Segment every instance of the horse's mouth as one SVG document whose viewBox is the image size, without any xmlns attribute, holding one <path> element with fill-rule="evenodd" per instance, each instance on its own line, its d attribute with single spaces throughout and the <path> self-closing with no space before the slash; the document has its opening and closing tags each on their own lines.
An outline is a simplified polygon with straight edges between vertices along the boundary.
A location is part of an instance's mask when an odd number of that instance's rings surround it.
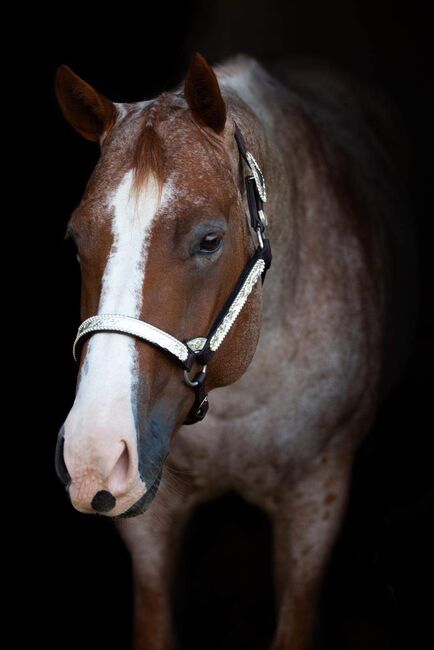
<svg viewBox="0 0 434 650">
<path fill-rule="evenodd" d="M 129 518 L 137 516 L 144 513 L 147 509 L 153 500 L 156 494 L 161 480 L 162 474 L 163 469 L 161 469 L 152 483 L 143 495 L 131 507 L 124 512 L 114 517 L 115 518 Z"/>
</svg>

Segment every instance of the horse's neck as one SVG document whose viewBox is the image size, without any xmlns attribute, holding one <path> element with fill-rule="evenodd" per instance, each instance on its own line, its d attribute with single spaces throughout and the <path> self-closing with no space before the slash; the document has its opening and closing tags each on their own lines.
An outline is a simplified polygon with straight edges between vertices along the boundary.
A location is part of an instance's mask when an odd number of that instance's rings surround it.
<svg viewBox="0 0 434 650">
<path fill-rule="evenodd" d="M 232 104 L 231 108 L 246 134 L 247 143 L 263 168 L 267 185 L 269 199 L 265 206 L 269 222 L 267 233 L 272 244 L 273 262 L 264 287 L 263 328 L 277 336 L 279 331 L 287 338 L 288 328 L 317 330 L 317 324 L 310 320 L 315 310 L 326 320 L 332 318 L 333 305 L 344 305 L 343 310 L 350 309 L 359 296 L 353 289 L 366 273 L 361 242 L 348 208 L 340 200 L 340 188 L 331 177 L 326 164 L 319 137 L 300 108 L 298 97 L 272 77 L 255 60 L 240 58 L 222 70 L 222 86 Z"/>
<path fill-rule="evenodd" d="M 346 291 L 346 285 L 352 284 L 351 276 L 359 270 L 357 258 L 362 252 L 356 229 L 339 199 L 340 189 L 331 178 L 327 169 L 320 139 L 300 106 L 303 99 L 272 76 L 255 60 L 243 55 L 230 60 L 219 69 L 219 79 L 223 92 L 228 94 L 229 107 L 241 125 L 249 146 L 263 168 L 267 185 L 269 201 L 264 205 L 269 221 L 267 232 L 273 248 L 273 263 L 266 291 L 268 295 L 265 307 L 272 313 L 288 309 L 296 291 L 299 299 L 319 286 L 318 275 L 322 275 L 324 282 L 335 281 L 337 272 L 341 276 L 335 290 Z M 335 255 L 339 251 L 344 251 L 344 255 Z"/>
</svg>

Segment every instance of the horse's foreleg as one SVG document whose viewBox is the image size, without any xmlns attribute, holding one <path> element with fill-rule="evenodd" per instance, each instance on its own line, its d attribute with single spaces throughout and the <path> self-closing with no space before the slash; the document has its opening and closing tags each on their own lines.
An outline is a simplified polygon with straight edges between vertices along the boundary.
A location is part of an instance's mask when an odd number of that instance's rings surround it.
<svg viewBox="0 0 434 650">
<path fill-rule="evenodd" d="M 324 570 L 338 530 L 346 500 L 351 464 L 350 458 L 330 452 L 324 454 L 313 463 L 296 482 L 282 486 L 276 500 L 276 506 L 272 513 L 274 532 L 274 555 L 276 598 L 278 610 L 278 621 L 272 650 L 307 650 L 313 647 L 316 603 Z"/>
<path fill-rule="evenodd" d="M 167 501 L 158 495 L 151 507 L 145 514 L 135 519 L 126 520 L 120 524 L 120 531 L 131 553 L 134 585 L 134 650 L 172 650 L 176 647 L 173 623 L 172 585 L 174 569 L 177 559 L 177 551 L 184 524 L 193 506 L 187 496 L 181 503 L 178 499 L 179 494 Z"/>
<path fill-rule="evenodd" d="M 170 588 L 170 568 L 173 564 L 173 551 L 168 543 L 168 539 L 151 530 L 145 529 L 142 542 L 147 546 L 147 550 L 142 553 L 133 555 L 134 603 L 134 650 L 174 650 L 175 644 L 172 615 L 172 608 Z"/>
</svg>

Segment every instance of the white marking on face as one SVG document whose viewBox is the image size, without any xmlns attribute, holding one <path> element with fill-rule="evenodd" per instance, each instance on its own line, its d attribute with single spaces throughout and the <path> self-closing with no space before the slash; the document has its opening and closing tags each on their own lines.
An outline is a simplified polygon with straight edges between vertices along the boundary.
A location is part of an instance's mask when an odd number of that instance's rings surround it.
<svg viewBox="0 0 434 650">
<path fill-rule="evenodd" d="M 103 283 L 98 313 L 118 313 L 138 318 L 141 310 L 143 277 L 147 254 L 148 244 L 147 240 L 155 214 L 158 208 L 158 193 L 156 183 L 152 178 L 137 200 L 132 195 L 133 172 L 129 171 L 125 175 L 110 202 L 109 207 L 114 209 L 114 216 L 112 229 L 113 235 L 113 244 L 104 274 Z"/>
<path fill-rule="evenodd" d="M 74 404 L 65 423 L 66 437 L 74 438 L 74 446 L 77 450 L 77 463 L 83 463 L 83 456 L 88 451 L 98 458 L 98 468 L 103 475 L 110 472 L 121 440 L 131 440 L 130 451 L 136 454 L 136 431 L 131 402 L 131 395 L 134 382 L 134 369 L 136 361 L 134 340 L 128 336 L 112 333 L 98 333 L 90 338 Z M 160 202 L 156 182 L 152 175 L 138 198 L 132 193 L 133 172 L 129 171 L 124 176 L 120 184 L 110 198 L 109 206 L 114 212 L 112 230 L 113 242 L 103 277 L 98 314 L 114 313 L 139 318 L 141 311 L 143 286 L 150 234 L 155 216 L 160 206 L 167 201 L 170 191 L 168 186 L 163 188 Z M 108 448 L 113 445 L 113 452 Z"/>
</svg>

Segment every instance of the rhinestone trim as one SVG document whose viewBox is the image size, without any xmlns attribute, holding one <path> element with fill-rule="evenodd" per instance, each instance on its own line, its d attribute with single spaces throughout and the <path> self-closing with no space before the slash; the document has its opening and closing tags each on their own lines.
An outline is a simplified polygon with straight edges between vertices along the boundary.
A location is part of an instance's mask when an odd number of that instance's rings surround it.
<svg viewBox="0 0 434 650">
<path fill-rule="evenodd" d="M 73 357 L 77 361 L 76 351 L 78 343 L 82 337 L 90 333 L 105 332 L 110 331 L 128 334 L 154 344 L 165 349 L 183 362 L 187 360 L 189 352 L 187 346 L 177 339 L 164 331 L 143 321 L 127 316 L 112 314 L 100 314 L 86 319 L 79 327 L 76 338 L 73 345 Z"/>
<path fill-rule="evenodd" d="M 254 157 L 251 153 L 247 151 L 246 154 L 252 172 L 258 192 L 261 199 L 264 203 L 267 201 L 267 197 L 265 181 L 264 177 L 260 168 Z"/>
<path fill-rule="evenodd" d="M 210 349 L 214 352 L 218 349 L 241 311 L 254 287 L 260 277 L 265 269 L 265 263 L 263 259 L 259 259 L 250 272 L 240 290 L 231 305 L 228 312 L 210 340 Z"/>
</svg>

